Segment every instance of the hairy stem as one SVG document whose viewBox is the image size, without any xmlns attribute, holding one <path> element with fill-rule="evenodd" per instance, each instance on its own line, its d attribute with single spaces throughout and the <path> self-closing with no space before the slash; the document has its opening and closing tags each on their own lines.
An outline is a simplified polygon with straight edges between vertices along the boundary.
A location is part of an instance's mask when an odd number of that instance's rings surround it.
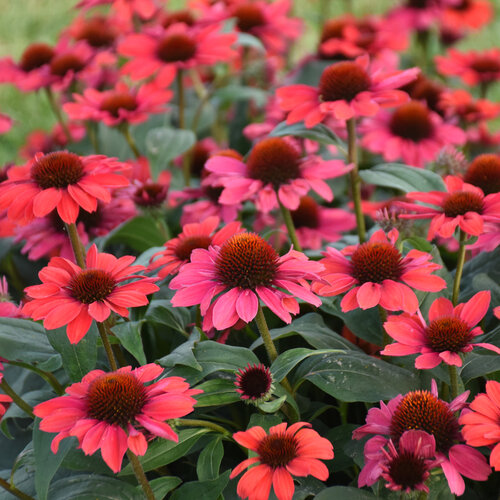
<svg viewBox="0 0 500 500">
<path fill-rule="evenodd" d="M 126 141 L 133 153 L 136 159 L 140 158 L 142 156 L 137 146 L 137 145 L 130 132 L 130 129 L 128 125 L 129 124 L 123 123 L 122 126 L 118 127 L 121 132 L 123 135 Z"/>
<path fill-rule="evenodd" d="M 295 250 L 301 252 L 302 250 L 301 246 L 298 240 L 295 227 L 293 221 L 290 210 L 287 208 L 279 201 L 281 212 L 292 244 Z"/>
<path fill-rule="evenodd" d="M 45 371 L 40 369 L 35 366 L 28 363 L 21 362 L 9 361 L 10 365 L 18 366 L 32 371 L 37 374 L 53 387 L 52 388 L 60 395 L 64 394 L 64 389 L 55 376 L 50 372 Z"/>
<path fill-rule="evenodd" d="M 147 500 L 156 500 L 154 493 L 150 484 L 146 476 L 143 468 L 139 460 L 135 454 L 129 450 L 127 450 L 127 456 L 129 460 L 133 467 L 134 473 L 146 496 Z"/>
<path fill-rule="evenodd" d="M 78 234 L 75 222 L 70 224 L 66 223 L 65 224 L 68 234 L 75 257 L 77 263 L 83 270 L 85 267 L 85 251 Z"/>
<path fill-rule="evenodd" d="M 448 365 L 450 380 L 450 397 L 452 401 L 454 399 L 458 396 L 459 378 L 457 370 L 457 367 L 453 365 Z"/>
<path fill-rule="evenodd" d="M 212 422 L 196 419 L 175 419 L 175 426 L 199 427 L 203 427 L 222 434 L 226 436 L 232 434 L 228 430 L 221 426 Z"/>
<path fill-rule="evenodd" d="M 107 333 L 106 329 L 103 323 L 96 322 L 99 333 L 109 362 L 112 370 L 115 371 L 118 369 L 118 366 L 115 358 L 113 352 Z"/>
<path fill-rule="evenodd" d="M 264 345 L 271 363 L 278 357 L 278 353 L 274 344 L 271 337 L 270 333 L 262 308 L 259 303 L 258 307 L 258 311 L 255 320 L 260 333 L 264 343 Z"/>
<path fill-rule="evenodd" d="M 32 418 L 35 418 L 32 407 L 21 398 L 12 388 L 7 382 L 4 377 L 0 384 L 0 388 L 4 391 L 6 395 L 10 396 L 15 404 L 20 408 L 28 415 Z"/>
<path fill-rule="evenodd" d="M 458 301 L 460 289 L 460 284 L 464 265 L 465 261 L 466 247 L 466 240 L 467 236 L 465 232 L 460 228 L 459 247 L 457 260 L 457 264 L 455 273 L 455 277 L 453 285 L 452 300 L 453 305 L 456 306 Z"/>
<path fill-rule="evenodd" d="M 22 500 L 35 500 L 34 498 L 27 494 L 21 491 L 13 485 L 12 485 L 4 479 L 0 477 L 0 487 L 1 487 L 12 495 Z"/>
<path fill-rule="evenodd" d="M 45 87 L 46 94 L 51 108 L 66 137 L 68 142 L 72 142 L 73 140 L 69 129 L 63 117 L 60 109 L 57 103 L 50 87 Z"/>
</svg>

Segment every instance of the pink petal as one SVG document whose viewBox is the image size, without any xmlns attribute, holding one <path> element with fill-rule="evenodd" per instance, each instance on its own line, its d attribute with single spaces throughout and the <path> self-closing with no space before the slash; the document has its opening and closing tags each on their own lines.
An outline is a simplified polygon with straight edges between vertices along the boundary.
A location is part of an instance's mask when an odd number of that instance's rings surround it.
<svg viewBox="0 0 500 500">
<path fill-rule="evenodd" d="M 357 295 L 357 300 L 359 305 L 361 309 L 367 309 L 371 308 L 375 306 L 379 303 L 381 294 L 381 286 L 377 283 L 367 282 L 362 285 L 358 290 Z"/>
<path fill-rule="evenodd" d="M 459 315 L 461 319 L 467 323 L 471 328 L 481 321 L 485 315 L 490 305 L 491 293 L 490 291 L 480 291 L 473 296 L 469 301 L 465 303 Z"/>
<path fill-rule="evenodd" d="M 121 427 L 114 425 L 109 425 L 105 431 L 102 437 L 101 453 L 103 459 L 110 468 L 117 474 L 121 469 L 123 457 L 127 449 L 127 436 L 125 432 Z"/>
<path fill-rule="evenodd" d="M 279 500 L 291 500 L 293 496 L 294 492 L 294 485 L 293 480 L 290 474 L 284 467 L 279 467 L 274 470 L 272 479 L 274 491 L 278 499 Z"/>
<path fill-rule="evenodd" d="M 257 296 L 252 290 L 248 289 L 241 291 L 236 301 L 236 311 L 238 315 L 241 319 L 247 323 L 253 320 L 257 314 L 259 302 Z"/>
</svg>

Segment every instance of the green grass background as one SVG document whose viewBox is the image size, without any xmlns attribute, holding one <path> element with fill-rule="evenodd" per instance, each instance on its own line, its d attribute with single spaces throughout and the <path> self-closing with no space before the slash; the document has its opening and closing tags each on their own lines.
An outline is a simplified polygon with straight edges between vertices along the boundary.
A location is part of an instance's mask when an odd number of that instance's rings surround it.
<svg viewBox="0 0 500 500">
<path fill-rule="evenodd" d="M 36 41 L 55 43 L 58 35 L 63 28 L 67 26 L 76 13 L 74 6 L 78 0 L 0 0 L 0 57 L 10 56 L 17 60 L 29 43 Z M 50 129 L 55 121 L 44 94 L 21 93 L 9 85 L 0 85 L 0 112 L 6 113 L 15 120 L 14 126 L 9 133 L 0 136 L 0 166 L 7 162 L 16 160 L 17 153 L 27 134 L 34 129 Z M 463 49 L 479 49 L 500 46 L 500 0 L 495 0 L 496 14 L 494 22 L 480 32 L 472 34 L 457 46 Z M 397 2 L 393 0 L 327 0 L 331 15 L 341 14 L 347 6 L 352 5 L 355 14 L 370 13 L 382 13 Z M 314 28 L 318 20 L 318 10 L 314 6 L 325 0 L 296 0 L 295 13 L 305 19 L 310 26 L 306 36 L 302 39 L 300 50 L 304 53 L 309 47 L 313 47 L 317 38 Z M 179 8 L 183 4 L 183 0 L 170 0 L 168 4 L 171 9 Z M 500 90 L 498 85 L 490 98 L 500 100 Z"/>
</svg>

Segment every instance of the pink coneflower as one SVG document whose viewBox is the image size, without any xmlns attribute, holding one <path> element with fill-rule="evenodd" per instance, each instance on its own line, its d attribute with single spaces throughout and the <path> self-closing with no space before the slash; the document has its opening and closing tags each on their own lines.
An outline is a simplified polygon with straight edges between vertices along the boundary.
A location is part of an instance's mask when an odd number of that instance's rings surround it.
<svg viewBox="0 0 500 500">
<path fill-rule="evenodd" d="M 399 26 L 401 30 L 414 31 L 425 31 L 432 27 L 433 24 L 438 21 L 442 14 L 443 2 L 440 0 L 406 0 L 403 5 L 395 7 L 387 15 L 388 21 L 392 23 L 396 26 Z"/>
<path fill-rule="evenodd" d="M 114 172 L 126 169 L 125 165 L 113 159 L 101 155 L 81 156 L 65 151 L 46 154 L 38 153 L 33 159 L 23 166 L 11 168 L 8 173 L 9 179 L 1 184 L 0 191 L 0 209 L 8 209 L 8 217 L 22 224 L 27 224 L 36 217 L 43 217 L 56 208 L 62 220 L 67 223 L 74 223 L 78 216 L 80 207 L 89 212 L 96 211 L 98 199 L 108 203 L 111 198 L 109 188 L 126 186 L 129 182 L 125 177 Z"/>
<path fill-rule="evenodd" d="M 478 29 L 487 24 L 493 19 L 494 13 L 494 9 L 491 2 L 488 0 L 458 0 L 443 11 L 441 21 L 448 26 L 453 26 L 459 29 Z"/>
<path fill-rule="evenodd" d="M 158 377 L 164 370 L 159 366 L 152 363 L 133 370 L 128 366 L 110 373 L 99 370 L 90 371 L 81 381 L 66 388 L 66 395 L 55 398 L 37 405 L 34 409 L 35 415 L 41 418 L 40 429 L 46 432 L 58 433 L 51 445 L 52 452 L 57 453 L 60 441 L 67 437 L 76 436 L 80 447 L 86 455 L 93 455 L 99 448 L 106 464 L 116 473 L 120 472 L 124 455 L 129 448 L 135 455 L 143 455 L 147 452 L 148 441 L 157 436 L 178 443 L 178 436 L 165 420 L 182 417 L 192 412 L 196 401 L 192 396 L 201 393 L 201 390 L 190 389 L 188 383 L 181 377 L 167 377 L 149 385 L 144 384 Z"/>
<path fill-rule="evenodd" d="M 418 101 L 428 106 L 427 107 L 431 110 L 441 115 L 444 113 L 439 106 L 439 102 L 446 89 L 441 83 L 431 79 L 421 73 L 420 73 L 416 79 L 403 87 L 402 89 L 409 94 L 410 98 L 414 101 Z"/>
<path fill-rule="evenodd" d="M 158 71 L 158 76 L 161 81 L 167 79 L 179 69 L 197 67 L 201 65 L 212 65 L 219 62 L 229 62 L 237 53 L 230 47 L 236 40 L 236 35 L 232 33 L 221 33 L 218 25 L 212 25 L 199 29 L 191 28 L 182 23 L 178 23 L 170 26 L 161 33 L 157 32 L 149 34 L 143 33 L 132 34 L 125 38 L 118 48 L 120 54 L 133 59 L 123 66 L 122 71 L 134 80 L 146 78 Z"/>
<path fill-rule="evenodd" d="M 390 161 L 403 160 L 406 164 L 417 167 L 424 167 L 426 163 L 435 160 L 441 149 L 449 144 L 458 145 L 464 144 L 466 140 L 466 135 L 460 128 L 444 122 L 438 114 L 428 109 L 422 102 L 412 101 L 400 106 L 393 112 L 382 111 L 376 117 L 365 120 L 360 128 L 363 135 L 360 144 L 371 152 L 382 154 L 385 160 Z"/>
<path fill-rule="evenodd" d="M 114 89 L 101 92 L 91 88 L 85 90 L 83 95 L 73 94 L 74 102 L 69 102 L 63 105 L 63 109 L 72 120 L 85 120 L 101 122 L 110 127 L 117 126 L 122 123 L 137 124 L 145 121 L 153 114 L 163 113 L 166 109 L 165 104 L 171 99 L 173 92 L 165 89 L 174 79 L 172 74 L 170 80 L 162 83 L 161 87 L 155 82 L 145 84 L 136 89 L 131 89 L 124 82 L 119 82 Z"/>
<path fill-rule="evenodd" d="M 2 419 L 9 407 L 12 402 L 12 398 L 5 394 L 0 394 L 0 422 Z"/>
<path fill-rule="evenodd" d="M 236 392 L 240 393 L 240 398 L 245 401 L 257 403 L 265 401 L 269 399 L 273 390 L 273 378 L 270 369 L 262 364 L 256 364 L 252 365 L 249 363 L 247 367 L 239 370 L 236 374 L 236 382 L 235 380 Z"/>
<path fill-rule="evenodd" d="M 329 460 L 334 458 L 333 447 L 329 440 L 321 437 L 316 431 L 308 428 L 312 425 L 305 422 L 298 422 L 287 428 L 287 423 L 282 423 L 270 428 L 268 435 L 260 425 L 253 427 L 243 432 L 238 432 L 233 435 L 233 439 L 239 444 L 258 454 L 241 462 L 232 472 L 229 478 L 234 478 L 252 464 L 258 464 L 246 472 L 238 482 L 237 493 L 242 499 L 257 500 L 268 500 L 272 485 L 278 500 L 291 500 L 294 493 L 293 476 L 303 477 L 311 475 L 323 481 L 327 479 L 329 475 L 328 468 L 319 460 Z"/>
<path fill-rule="evenodd" d="M 442 93 L 440 97 L 439 107 L 443 110 L 445 114 L 448 118 L 457 117 L 464 121 L 467 124 L 473 124 L 482 121 L 494 118 L 500 114 L 500 105 L 485 99 L 474 99 L 470 93 L 463 89 L 458 89 L 451 91 Z"/>
<path fill-rule="evenodd" d="M 298 314 L 299 307 L 295 296 L 318 307 L 322 301 L 310 291 L 309 284 L 304 280 L 319 279 L 318 273 L 324 268 L 321 264 L 310 260 L 303 254 L 292 249 L 282 257 L 261 237 L 252 233 L 239 233 L 227 240 L 221 247 L 211 246 L 207 249 L 194 249 L 191 255 L 191 262 L 184 265 L 170 284 L 170 288 L 178 290 L 172 299 L 172 304 L 176 307 L 200 304 L 201 313 L 204 317 L 203 325 L 204 331 L 214 327 L 219 330 L 231 327 L 240 319 L 248 323 L 255 318 L 259 305 L 259 299 L 287 324 L 291 322 L 291 314 Z"/>
<path fill-rule="evenodd" d="M 398 316 L 389 316 L 384 325 L 386 332 L 397 341 L 386 346 L 380 355 L 393 356 L 402 356 L 420 353 L 415 362 L 415 368 L 420 369 L 431 369 L 437 366 L 443 361 L 449 365 L 462 366 L 462 359 L 459 354 L 469 352 L 476 346 L 491 350 L 500 355 L 500 348 L 488 343 L 472 343 L 475 337 L 482 334 L 483 330 L 477 325 L 485 315 L 489 307 L 491 294 L 489 291 L 481 291 L 474 295 L 468 302 L 459 304 L 454 308 L 451 301 L 443 297 L 436 299 L 432 304 L 428 313 L 429 322 L 427 325 L 421 314 L 411 315 L 404 313 Z"/>
<path fill-rule="evenodd" d="M 285 139 L 279 138 L 269 138 L 257 143 L 252 149 L 245 162 L 230 157 L 218 155 L 211 158 L 206 164 L 206 169 L 218 176 L 216 185 L 224 187 L 219 199 L 219 203 L 232 205 L 245 200 L 254 199 L 258 210 L 267 213 L 273 209 L 278 208 L 280 203 L 285 207 L 291 210 L 297 209 L 301 198 L 311 189 L 330 202 L 333 198 L 332 191 L 324 180 L 344 175 L 352 169 L 352 165 L 346 166 L 344 162 L 340 160 L 323 161 L 320 157 L 312 156 L 301 159 L 299 151 L 289 142 Z"/>
<path fill-rule="evenodd" d="M 428 253 L 413 249 L 405 256 L 394 246 L 400 233 L 394 229 L 386 235 L 383 230 L 376 231 L 367 242 L 360 245 L 346 247 L 341 251 L 329 246 L 324 254 L 325 258 L 320 261 L 325 267 L 325 271 L 321 273 L 321 278 L 329 284 L 315 283 L 313 287 L 314 291 L 323 296 L 333 296 L 348 292 L 341 301 L 342 312 L 347 312 L 357 308 L 366 309 L 379 305 L 387 310 L 415 313 L 418 307 L 418 299 L 411 288 L 435 293 L 447 287 L 445 280 L 431 273 L 441 268 L 440 265 L 431 262 L 432 256 Z"/>
<path fill-rule="evenodd" d="M 291 124 L 304 120 L 306 127 L 312 127 L 324 120 L 329 114 L 338 120 L 347 120 L 354 117 L 375 115 L 381 107 L 391 107 L 400 105 L 409 99 L 407 93 L 397 89 L 405 85 L 416 78 L 420 70 L 416 68 L 400 71 L 385 72 L 370 65 L 369 57 L 363 54 L 354 61 L 339 62 L 328 67 L 323 71 L 317 88 L 301 84 L 278 88 L 276 92 L 282 109 L 290 112 L 286 123 Z"/>
<path fill-rule="evenodd" d="M 11 129 L 13 121 L 9 116 L 2 113 L 0 113 L 0 134 L 2 134 L 6 133 Z"/>
<path fill-rule="evenodd" d="M 478 394 L 470 404 L 468 408 L 463 410 L 459 419 L 459 423 L 463 425 L 462 432 L 467 444 L 475 447 L 488 446 L 493 447 L 489 460 L 490 464 L 496 471 L 500 471 L 500 383 L 496 381 L 491 380 L 486 382 L 486 393 Z"/>
<path fill-rule="evenodd" d="M 11 298 L 8 292 L 8 285 L 6 277 L 2 276 L 0 280 L 0 317 L 17 318 L 23 318 L 26 316 L 21 312 L 21 307 L 11 302 Z M 1 380 L 1 370 L 4 368 L 0 362 L 0 382 Z"/>
<path fill-rule="evenodd" d="M 449 403 L 439 399 L 436 382 L 432 380 L 431 391 L 419 390 L 410 392 L 405 395 L 399 395 L 389 401 L 387 405 L 380 401 L 380 408 L 371 408 L 368 412 L 365 425 L 360 427 L 353 432 L 353 439 L 360 439 L 368 435 L 375 434 L 373 438 L 381 447 L 384 443 L 382 436 L 386 436 L 385 443 L 391 438 L 397 448 L 404 432 L 411 430 L 422 430 L 434 436 L 436 444 L 436 457 L 447 479 L 451 492 L 458 495 L 464 494 L 465 485 L 462 475 L 474 480 L 485 481 L 491 472 L 484 456 L 470 446 L 461 444 L 462 438 L 459 428 L 459 424 L 455 412 L 460 410 L 465 406 L 469 391 L 462 394 Z"/>
<path fill-rule="evenodd" d="M 464 175 L 463 179 L 465 183 L 471 184 L 481 189 L 485 195 L 487 195 L 500 192 L 500 155 L 494 154 L 483 154 L 476 157 L 469 165 Z"/>
<path fill-rule="evenodd" d="M 182 231 L 177 237 L 170 240 L 165 244 L 165 250 L 158 252 L 152 256 L 149 270 L 155 270 L 161 268 L 158 272 L 158 276 L 162 279 L 171 274 L 177 274 L 180 268 L 190 261 L 193 250 L 199 248 L 208 249 L 210 245 L 219 246 L 223 245 L 226 240 L 239 233 L 245 231 L 242 227 L 240 222 L 233 222 L 216 231 L 220 221 L 218 217 L 213 216 L 206 218 L 202 223 L 192 223 L 184 225 Z"/>
<path fill-rule="evenodd" d="M 116 41 L 121 34 L 130 31 L 130 27 L 129 23 L 115 17 L 100 15 L 95 15 L 91 17 L 85 17 L 81 15 L 74 19 L 65 32 L 68 36 L 77 41 L 85 41 L 88 45 L 97 50 L 102 50 L 113 49 Z"/>
<path fill-rule="evenodd" d="M 358 487 L 371 486 L 381 477 L 387 481 L 386 487 L 394 491 L 400 491 L 407 493 L 414 491 L 420 491 L 429 492 L 429 488 L 425 483 L 429 477 L 431 469 L 438 465 L 434 458 L 436 453 L 436 445 L 434 436 L 420 430 L 407 430 L 401 435 L 397 449 L 392 440 L 387 440 L 381 436 L 377 439 L 373 438 L 366 443 L 364 451 L 365 465 L 358 477 Z M 388 451 L 382 447 L 387 443 Z"/>
<path fill-rule="evenodd" d="M 457 226 L 468 235 L 479 236 L 484 232 L 484 222 L 500 222 L 500 193 L 495 193 L 485 196 L 480 188 L 466 183 L 462 179 L 452 176 L 447 176 L 444 180 L 447 191 L 415 192 L 406 193 L 408 199 L 430 204 L 440 208 L 433 208 L 414 203 L 398 202 L 398 205 L 409 211 L 418 212 L 414 214 L 402 214 L 401 217 L 409 219 L 431 219 L 427 238 L 431 241 L 436 235 L 446 238 L 452 237 Z"/>
<path fill-rule="evenodd" d="M 45 328 L 54 329 L 67 325 L 67 334 L 71 343 L 78 343 L 88 331 L 93 321 L 104 322 L 114 310 L 120 316 L 128 317 L 129 313 L 127 308 L 140 306 L 148 304 L 147 295 L 155 292 L 160 289 L 152 282 L 156 279 L 134 274 L 145 270 L 144 266 L 137 265 L 131 266 L 136 257 L 125 256 L 118 259 L 110 254 L 98 252 L 96 246 L 92 245 L 86 256 L 86 269 L 82 269 L 65 258 L 55 257 L 38 273 L 42 284 L 25 288 L 26 294 L 33 299 L 24 305 L 23 312 L 37 321 L 43 319 Z M 129 280 L 137 280 L 126 284 L 122 283 Z"/>
</svg>

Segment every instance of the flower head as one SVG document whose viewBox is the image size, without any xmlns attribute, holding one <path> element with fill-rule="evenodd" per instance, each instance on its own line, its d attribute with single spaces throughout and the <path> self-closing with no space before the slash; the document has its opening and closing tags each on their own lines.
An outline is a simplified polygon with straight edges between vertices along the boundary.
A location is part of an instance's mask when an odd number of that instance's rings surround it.
<svg viewBox="0 0 500 500">
<path fill-rule="evenodd" d="M 483 191 L 479 188 L 465 182 L 460 178 L 452 176 L 448 176 L 444 179 L 447 191 L 415 192 L 406 193 L 408 199 L 430 204 L 439 207 L 434 208 L 413 203 L 398 202 L 398 205 L 416 214 L 402 214 L 401 217 L 411 219 L 424 219 L 431 218 L 427 239 L 432 240 L 436 235 L 446 238 L 452 237 L 457 226 L 468 235 L 479 236 L 484 232 L 484 222 L 500 222 L 500 193 L 495 193 L 484 196 Z"/>
<path fill-rule="evenodd" d="M 485 195 L 487 195 L 500 192 L 500 155 L 494 154 L 483 154 L 476 157 L 469 165 L 464 175 L 464 182 L 479 187 Z"/>
<path fill-rule="evenodd" d="M 460 495 L 464 493 L 465 487 L 462 475 L 471 479 L 481 481 L 486 480 L 491 471 L 483 455 L 469 446 L 460 443 L 462 439 L 459 428 L 459 424 L 455 412 L 463 408 L 470 391 L 467 391 L 448 403 L 438 397 L 437 386 L 433 379 L 431 391 L 423 390 L 418 390 L 410 392 L 405 395 L 398 395 L 386 404 L 380 401 L 380 408 L 371 408 L 368 412 L 366 424 L 355 430 L 353 434 L 353 439 L 360 439 L 367 435 L 376 434 L 371 440 L 379 446 L 383 446 L 390 438 L 397 449 L 404 432 L 411 430 L 422 430 L 434 436 L 436 447 L 436 457 L 447 479 L 451 492 Z"/>
<path fill-rule="evenodd" d="M 395 246 L 399 233 L 394 228 L 387 237 L 383 230 L 376 231 L 371 237 L 369 241 L 357 246 L 345 247 L 342 251 L 329 247 L 324 254 L 325 258 L 321 260 L 325 267 L 325 271 L 321 275 L 324 283 L 314 283 L 313 290 L 324 296 L 334 296 L 348 291 L 341 302 L 342 311 L 347 312 L 357 308 L 367 309 L 379 305 L 385 309 L 393 311 L 401 310 L 414 313 L 418 307 L 418 299 L 411 288 L 434 292 L 439 291 L 446 287 L 446 282 L 441 278 L 431 274 L 442 266 L 429 262 L 433 258 L 430 254 L 413 249 L 404 257 Z"/>
<path fill-rule="evenodd" d="M 237 492 L 242 499 L 257 500 L 268 500 L 272 485 L 278 500 L 291 500 L 294 492 L 294 487 L 292 475 L 302 477 L 311 475 L 321 480 L 327 480 L 329 473 L 327 468 L 320 460 L 332 460 L 334 456 L 332 444 L 326 439 L 321 437 L 317 432 L 309 428 L 311 424 L 303 422 L 298 422 L 287 428 L 287 423 L 282 423 L 270 428 L 268 435 L 262 427 L 256 426 L 242 432 L 235 433 L 233 437 L 237 443 L 255 452 L 257 456 L 245 460 L 233 469 L 230 478 L 234 478 L 249 466 L 253 464 L 258 464 L 245 473 L 238 483 Z"/>
<path fill-rule="evenodd" d="M 429 324 L 426 324 L 421 314 L 411 315 L 404 313 L 399 316 L 389 316 L 387 322 L 383 324 L 386 331 L 396 342 L 386 346 L 380 354 L 388 356 L 399 356 L 420 353 L 415 362 L 416 369 L 432 369 L 443 361 L 449 365 L 462 366 L 462 360 L 459 353 L 470 352 L 474 346 L 482 347 L 500 354 L 500 348 L 487 343 L 472 343 L 474 338 L 483 333 L 482 329 L 476 326 L 482 319 L 488 310 L 491 295 L 489 291 L 482 291 L 473 296 L 468 302 L 459 304 L 455 308 L 448 299 L 441 297 L 435 300 L 429 310 Z"/>
<path fill-rule="evenodd" d="M 253 233 L 239 233 L 226 240 L 221 246 L 210 246 L 207 250 L 200 248 L 193 250 L 190 262 L 184 265 L 170 284 L 171 289 L 178 290 L 172 299 L 174 307 L 200 304 L 201 313 L 204 317 L 203 324 L 204 331 L 214 327 L 219 330 L 231 327 L 240 319 L 248 323 L 254 319 L 257 314 L 260 299 L 279 317 L 285 322 L 291 323 L 291 314 L 297 314 L 299 308 L 295 296 L 317 306 L 321 304 L 320 299 L 311 292 L 307 279 L 319 279 L 318 273 L 324 268 L 321 264 L 311 261 L 303 254 L 292 249 L 282 257 L 261 237 Z"/>
<path fill-rule="evenodd" d="M 76 436 L 80 447 L 86 455 L 93 455 L 99 448 L 106 464 L 116 473 L 120 471 L 124 454 L 129 448 L 135 455 L 144 455 L 147 449 L 147 442 L 157 436 L 177 442 L 179 438 L 165 420 L 179 418 L 191 412 L 196 401 L 192 396 L 203 391 L 188 388 L 189 384 L 179 377 L 167 377 L 148 385 L 144 384 L 157 378 L 164 370 L 159 366 L 151 363 L 133 370 L 128 366 L 111 373 L 95 370 L 88 373 L 81 381 L 66 388 L 66 395 L 58 397 L 37 405 L 34 409 L 35 415 L 41 418 L 40 429 L 46 432 L 58 433 L 52 442 L 51 449 L 53 453 L 57 453 L 60 441 L 67 437 Z"/>
<path fill-rule="evenodd" d="M 147 295 L 160 290 L 153 282 L 155 278 L 146 278 L 135 273 L 145 270 L 144 266 L 137 265 L 131 266 L 135 258 L 131 256 L 125 256 L 118 259 L 110 254 L 97 252 L 97 246 L 91 245 L 86 258 L 86 268 L 82 269 L 66 259 L 59 257 L 54 257 L 47 266 L 40 271 L 39 277 L 43 284 L 28 287 L 24 290 L 32 300 L 24 305 L 23 312 L 36 320 L 44 319 L 44 328 L 53 329 L 67 325 L 67 334 L 71 343 L 77 343 L 85 336 L 93 321 L 104 322 L 113 311 L 122 316 L 129 317 L 128 307 L 135 307 L 148 304 Z M 136 281 L 125 284 L 121 283 L 130 280 Z"/>
<path fill-rule="evenodd" d="M 29 223 L 36 217 L 43 217 L 56 208 L 61 219 L 67 223 L 74 223 L 78 216 L 80 207 L 89 212 L 96 211 L 98 199 L 109 203 L 111 196 L 109 188 L 127 186 L 129 180 L 115 172 L 125 169 L 125 165 L 113 159 L 101 155 L 81 156 L 65 151 L 59 151 L 46 154 L 39 153 L 24 166 L 11 168 L 8 173 L 9 179 L 0 185 L 0 209 L 8 209 L 8 217 L 23 225 Z"/>
<path fill-rule="evenodd" d="M 492 452 L 490 456 L 490 464 L 496 471 L 500 471 L 500 383 L 494 380 L 486 381 L 486 393 L 478 394 L 470 404 L 468 408 L 463 410 L 459 419 L 459 423 L 463 426 L 462 433 L 467 444 L 475 447 L 486 446 L 493 446 Z"/>
<path fill-rule="evenodd" d="M 378 112 L 380 107 L 390 107 L 399 105 L 406 102 L 409 98 L 407 93 L 397 89 L 415 79 L 419 72 L 418 68 L 386 73 L 370 65 L 368 56 L 364 55 L 353 61 L 339 62 L 327 67 L 322 74 L 317 88 L 302 84 L 284 87 L 277 89 L 277 95 L 282 109 L 289 112 L 287 123 L 291 124 L 304 120 L 306 127 L 312 127 L 324 120 L 329 114 L 338 120 L 345 120 L 360 116 L 373 116 Z"/>
<path fill-rule="evenodd" d="M 13 303 L 10 296 L 8 292 L 8 285 L 6 277 L 2 276 L 0 280 L 0 317 L 17 318 L 21 318 L 25 317 L 21 311 L 21 307 Z M 0 362 L 0 381 L 2 375 L 1 370 L 4 370 L 2 365 Z"/>
<path fill-rule="evenodd" d="M 252 365 L 249 363 L 247 367 L 239 370 L 236 374 L 235 386 L 237 387 L 236 391 L 240 394 L 241 399 L 251 402 L 256 402 L 256 403 L 268 400 L 271 396 L 273 388 L 273 378 L 270 369 L 262 364 L 256 364 Z"/>
</svg>

